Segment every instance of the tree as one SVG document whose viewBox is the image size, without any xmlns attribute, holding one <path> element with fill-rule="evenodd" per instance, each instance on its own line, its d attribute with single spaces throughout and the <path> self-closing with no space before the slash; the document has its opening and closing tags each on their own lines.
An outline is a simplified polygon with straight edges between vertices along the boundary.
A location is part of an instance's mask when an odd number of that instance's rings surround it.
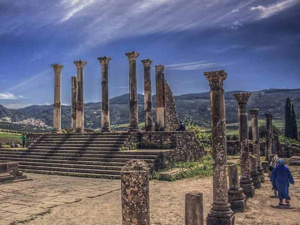
<svg viewBox="0 0 300 225">
<path fill-rule="evenodd" d="M 297 124 L 296 117 L 294 109 L 294 105 L 292 103 L 291 112 L 291 122 L 290 120 L 291 126 L 290 124 L 291 130 L 291 138 L 297 140 L 298 140 L 298 133 Z"/>
<path fill-rule="evenodd" d="M 291 103 L 289 98 L 286 99 L 285 112 L 285 137 L 290 138 L 291 138 L 292 133 L 291 126 Z"/>
</svg>

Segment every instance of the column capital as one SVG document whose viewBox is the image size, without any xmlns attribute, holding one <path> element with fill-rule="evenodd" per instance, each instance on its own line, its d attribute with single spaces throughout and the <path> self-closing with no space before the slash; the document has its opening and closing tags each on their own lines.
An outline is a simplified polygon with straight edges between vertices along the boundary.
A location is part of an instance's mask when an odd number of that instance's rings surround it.
<svg viewBox="0 0 300 225">
<path fill-rule="evenodd" d="M 156 65 L 155 68 L 156 73 L 163 73 L 164 71 L 164 66 L 162 65 Z"/>
<path fill-rule="evenodd" d="M 273 114 L 270 112 L 266 112 L 268 113 L 265 113 L 266 118 L 268 119 L 272 119 L 273 118 Z"/>
<path fill-rule="evenodd" d="M 77 60 L 79 61 L 74 61 L 75 66 L 76 64 L 77 69 L 83 69 L 87 63 L 87 61 Z"/>
<path fill-rule="evenodd" d="M 53 67 L 55 72 L 61 72 L 63 67 L 65 67 L 63 65 L 59 64 L 52 64 L 51 66 Z"/>
<path fill-rule="evenodd" d="M 125 53 L 128 58 L 129 62 L 135 62 L 137 58 L 139 55 L 139 53 L 134 51 L 130 52 Z"/>
<path fill-rule="evenodd" d="M 109 64 L 109 61 L 112 59 L 109 57 L 105 56 L 103 57 L 98 57 L 98 61 L 100 62 L 101 67 L 106 66 L 110 65 Z"/>
<path fill-rule="evenodd" d="M 256 108 L 254 109 L 250 109 L 249 111 L 252 117 L 257 117 L 258 116 L 259 110 L 260 109 Z"/>
<path fill-rule="evenodd" d="M 204 72 L 204 76 L 208 79 L 211 90 L 218 90 L 223 89 L 223 81 L 227 78 L 227 74 L 224 69 L 220 71 L 216 71 Z"/>
<path fill-rule="evenodd" d="M 241 92 L 237 93 L 233 95 L 236 99 L 238 102 L 238 104 L 245 104 L 247 103 L 249 99 L 252 94 L 253 93 L 247 92 Z"/>
<path fill-rule="evenodd" d="M 152 62 L 153 61 L 149 59 L 145 59 L 141 61 L 144 67 L 148 67 L 151 66 Z"/>
</svg>

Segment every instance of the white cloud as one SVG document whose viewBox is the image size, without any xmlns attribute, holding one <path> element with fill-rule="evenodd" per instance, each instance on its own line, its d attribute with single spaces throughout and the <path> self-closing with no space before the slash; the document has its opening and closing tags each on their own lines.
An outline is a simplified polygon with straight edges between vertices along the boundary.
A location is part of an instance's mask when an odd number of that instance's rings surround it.
<svg viewBox="0 0 300 225">
<path fill-rule="evenodd" d="M 95 0 L 64 0 L 62 3 L 63 6 L 67 9 L 64 16 L 63 17 L 60 21 L 60 22 L 64 22 L 70 19 L 76 14 L 78 13 L 88 6 L 95 2 Z"/>
<path fill-rule="evenodd" d="M 215 67 L 216 63 L 212 63 L 203 61 L 200 61 L 196 62 L 190 62 L 186 63 L 174 64 L 167 65 L 164 67 L 170 70 L 180 70 L 185 71 L 194 70 L 198 70 L 210 68 Z"/>
<path fill-rule="evenodd" d="M 13 100 L 25 98 L 21 95 L 15 95 L 11 93 L 7 92 L 3 93 L 0 93 L 0 99 L 3 100 Z"/>
<path fill-rule="evenodd" d="M 276 14 L 290 7 L 300 3 L 300 0 L 286 0 L 267 6 L 259 5 L 255 7 L 251 7 L 250 10 L 259 12 L 259 19 L 262 19 L 267 18 Z"/>
<path fill-rule="evenodd" d="M 233 22 L 229 24 L 225 24 L 221 26 L 223 27 L 226 28 L 229 28 L 233 30 L 237 30 L 243 27 L 244 26 L 241 22 L 237 21 Z"/>
</svg>

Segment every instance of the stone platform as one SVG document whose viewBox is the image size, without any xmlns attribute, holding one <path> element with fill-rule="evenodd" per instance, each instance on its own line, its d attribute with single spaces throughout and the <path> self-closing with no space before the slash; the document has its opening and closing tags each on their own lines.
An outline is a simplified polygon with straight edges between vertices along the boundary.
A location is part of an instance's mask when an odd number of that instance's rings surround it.
<svg viewBox="0 0 300 225">
<path fill-rule="evenodd" d="M 27 176 L 23 174 L 24 173 L 19 170 L 19 163 L 17 162 L 0 162 L 0 184 L 6 183 L 10 183 L 16 181 L 22 181 L 27 180 Z"/>
</svg>

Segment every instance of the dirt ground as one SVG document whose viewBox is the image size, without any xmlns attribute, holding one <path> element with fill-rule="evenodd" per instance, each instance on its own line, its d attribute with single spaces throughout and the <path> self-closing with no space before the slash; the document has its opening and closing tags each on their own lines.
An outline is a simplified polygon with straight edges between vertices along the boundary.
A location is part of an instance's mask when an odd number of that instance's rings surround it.
<svg viewBox="0 0 300 225">
<path fill-rule="evenodd" d="M 13 224 L 44 225 L 75 225 L 79 224 L 92 225 L 116 225 L 121 224 L 121 210 L 120 181 L 104 180 L 28 174 L 34 181 L 3 185 L 0 186 L 0 225 Z M 174 182 L 150 181 L 150 192 L 151 224 L 156 225 L 184 225 L 184 218 L 185 194 L 192 191 L 199 191 L 204 193 L 204 218 L 206 216 L 211 207 L 212 199 L 212 178 L 194 178 Z M 293 167 L 293 171 L 296 184 L 290 188 L 291 202 L 293 209 L 280 209 L 272 208 L 271 205 L 277 205 L 278 201 L 276 197 L 272 195 L 270 183 L 268 181 L 264 183 L 262 188 L 257 190 L 254 198 L 248 200 L 246 213 L 236 213 L 236 224 L 287 225 L 293 225 L 300 224 L 300 168 Z"/>
</svg>

